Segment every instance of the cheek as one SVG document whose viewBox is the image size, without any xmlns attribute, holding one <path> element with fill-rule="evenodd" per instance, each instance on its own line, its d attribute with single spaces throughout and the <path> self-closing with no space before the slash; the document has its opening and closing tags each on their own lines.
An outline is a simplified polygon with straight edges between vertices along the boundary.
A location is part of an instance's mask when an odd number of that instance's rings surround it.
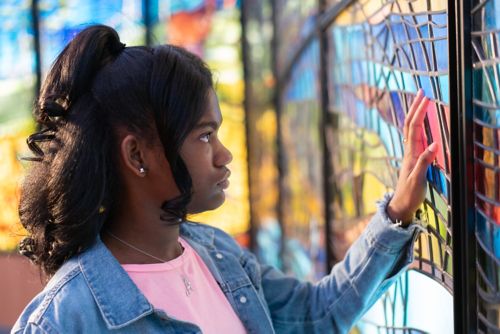
<svg viewBox="0 0 500 334">
<path fill-rule="evenodd" d="M 184 162 L 193 181 L 193 185 L 206 182 L 209 176 L 212 169 L 212 163 L 210 157 L 210 151 L 202 147 L 197 150 L 183 150 L 181 156 Z"/>
<path fill-rule="evenodd" d="M 179 195 L 180 193 L 175 182 L 172 172 L 168 163 L 165 158 L 161 159 L 158 159 L 156 164 L 149 170 L 149 178 L 152 190 L 158 198 L 162 200 L 169 199 Z"/>
</svg>

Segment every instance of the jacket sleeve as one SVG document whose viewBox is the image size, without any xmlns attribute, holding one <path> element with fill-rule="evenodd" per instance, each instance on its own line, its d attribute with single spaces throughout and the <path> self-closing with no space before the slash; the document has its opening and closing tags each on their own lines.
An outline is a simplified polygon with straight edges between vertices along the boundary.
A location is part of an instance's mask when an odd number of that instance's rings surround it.
<svg viewBox="0 0 500 334">
<path fill-rule="evenodd" d="M 17 331 L 12 330 L 11 334 L 45 334 L 50 333 L 46 331 L 41 327 L 34 323 L 28 323 L 25 327 L 15 330 Z M 53 331 L 52 331 L 51 333 L 57 333 Z"/>
<path fill-rule="evenodd" d="M 423 229 L 419 224 L 412 224 L 405 228 L 398 227 L 392 223 L 385 213 L 386 207 L 391 198 L 391 194 L 387 194 L 379 204 L 379 208 L 362 234 L 350 248 L 343 261 L 336 264 L 328 275 L 315 284 L 300 281 L 284 274 L 275 268 L 268 266 L 261 266 L 261 279 L 264 296 L 268 306 L 276 333 L 347 333 L 354 324 L 389 287 L 403 270 L 408 265 L 413 261 L 413 245 L 416 238 Z"/>
</svg>

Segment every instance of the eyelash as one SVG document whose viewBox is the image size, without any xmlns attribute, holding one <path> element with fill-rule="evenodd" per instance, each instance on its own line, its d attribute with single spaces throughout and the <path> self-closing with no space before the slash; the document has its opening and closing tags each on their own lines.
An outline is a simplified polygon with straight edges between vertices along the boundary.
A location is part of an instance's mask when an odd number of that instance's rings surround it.
<svg viewBox="0 0 500 334">
<path fill-rule="evenodd" d="M 210 138 L 212 134 L 212 132 L 207 132 L 209 133 L 206 133 L 201 136 L 200 135 L 200 140 L 206 143 L 209 143 L 210 142 Z M 207 139 L 206 140 L 203 138 L 207 137 Z"/>
</svg>

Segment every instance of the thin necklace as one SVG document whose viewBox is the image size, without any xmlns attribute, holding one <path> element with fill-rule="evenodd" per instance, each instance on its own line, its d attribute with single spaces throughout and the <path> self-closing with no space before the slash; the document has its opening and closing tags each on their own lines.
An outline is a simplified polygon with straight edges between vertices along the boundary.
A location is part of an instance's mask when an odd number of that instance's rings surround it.
<svg viewBox="0 0 500 334">
<path fill-rule="evenodd" d="M 125 245 L 147 256 L 163 263 L 168 262 L 168 261 L 155 256 L 144 251 L 118 237 L 106 229 L 105 232 L 106 233 L 113 238 Z M 185 289 L 186 296 L 190 296 L 193 290 L 192 285 L 190 281 L 185 273 L 182 273 L 181 276 Z"/>
<path fill-rule="evenodd" d="M 168 261 L 155 256 L 146 252 L 127 242 L 118 237 L 109 231 L 106 230 L 105 232 L 110 236 L 125 245 L 143 254 L 144 255 L 149 256 L 149 257 L 161 262 L 168 262 Z"/>
</svg>

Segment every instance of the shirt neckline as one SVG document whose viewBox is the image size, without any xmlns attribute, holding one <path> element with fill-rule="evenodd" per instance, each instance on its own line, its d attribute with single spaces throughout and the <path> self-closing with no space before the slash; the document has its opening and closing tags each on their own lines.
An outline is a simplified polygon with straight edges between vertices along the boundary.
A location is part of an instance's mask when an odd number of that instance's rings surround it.
<svg viewBox="0 0 500 334">
<path fill-rule="evenodd" d="M 176 269 L 182 266 L 190 256 L 192 251 L 191 247 L 189 245 L 183 238 L 179 237 L 178 240 L 182 247 L 183 247 L 183 251 L 181 255 L 169 261 L 161 263 L 143 264 L 123 264 L 121 265 L 126 272 L 153 272 L 168 271 Z"/>
</svg>

